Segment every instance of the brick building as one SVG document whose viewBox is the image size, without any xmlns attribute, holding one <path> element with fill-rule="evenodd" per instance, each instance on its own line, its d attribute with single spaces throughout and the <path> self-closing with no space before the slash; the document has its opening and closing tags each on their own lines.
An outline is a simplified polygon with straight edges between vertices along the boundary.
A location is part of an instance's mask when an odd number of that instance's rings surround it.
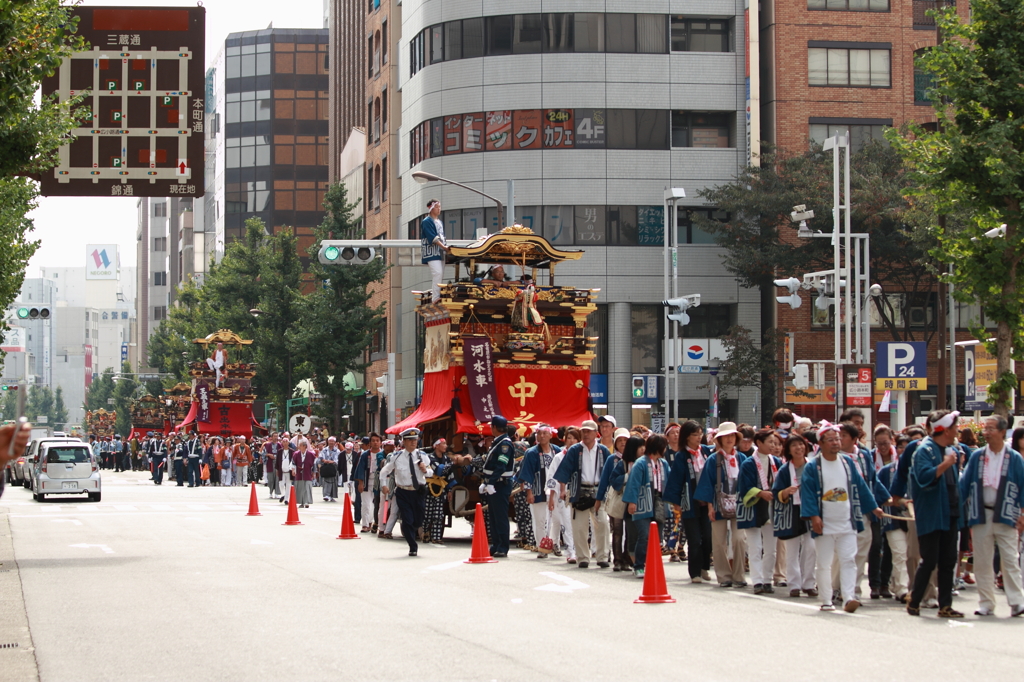
<svg viewBox="0 0 1024 682">
<path fill-rule="evenodd" d="M 927 96 L 929 76 L 914 69 L 914 54 L 938 40 L 934 20 L 924 13 L 942 3 L 931 0 L 769 0 L 761 4 L 760 28 L 761 128 L 763 138 L 784 150 L 800 153 L 811 140 L 819 142 L 849 129 L 854 152 L 870 140 L 882 139 L 882 129 L 912 121 L 926 125 L 937 120 Z M 935 408 L 941 364 L 948 365 L 948 357 L 940 352 L 937 325 L 945 324 L 938 289 L 915 296 L 887 289 L 884 294 L 909 322 L 915 341 L 929 338 L 928 389 L 912 394 L 908 414 L 911 418 Z M 765 292 L 765 324 L 774 312 L 777 328 L 793 334 L 794 360 L 833 358 L 833 327 L 828 313 L 817 312 L 808 302 L 796 311 L 774 302 L 774 292 Z M 983 318 L 977 306 L 956 305 L 957 341 L 970 339 L 966 326 Z M 800 404 L 797 411 L 813 418 L 834 417 L 834 410 L 822 399 L 818 405 Z M 895 339 L 882 327 L 876 313 L 872 318 L 871 344 Z M 827 232 L 833 227 L 828 215 L 816 217 L 813 228 Z M 963 381 L 963 358 L 959 355 L 958 380 Z M 966 2 L 958 10 L 965 19 L 969 16 Z M 875 419 L 887 420 L 888 415 L 875 414 Z"/>
</svg>

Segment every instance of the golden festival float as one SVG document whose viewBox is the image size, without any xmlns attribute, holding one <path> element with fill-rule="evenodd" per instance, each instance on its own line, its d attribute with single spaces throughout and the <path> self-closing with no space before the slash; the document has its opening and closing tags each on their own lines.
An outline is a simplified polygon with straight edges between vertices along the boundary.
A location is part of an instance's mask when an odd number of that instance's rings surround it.
<svg viewBox="0 0 1024 682">
<path fill-rule="evenodd" d="M 115 434 L 116 411 L 109 411 L 101 409 L 86 412 L 85 418 L 85 422 L 88 434 L 94 434 L 100 438 L 108 437 L 112 438 Z"/>
<path fill-rule="evenodd" d="M 135 437 L 143 439 L 151 432 L 166 434 L 170 427 L 164 401 L 156 396 L 146 395 L 133 402 L 131 413 L 131 431 L 128 436 L 127 441 Z"/>
<path fill-rule="evenodd" d="M 422 442 L 427 450 L 437 438 L 446 438 L 454 452 L 479 456 L 478 436 L 488 435 L 491 415 L 501 414 L 524 436 L 542 422 L 553 426 L 578 425 L 593 417 L 589 395 L 590 371 L 598 338 L 585 336 L 587 317 L 596 310 L 597 290 L 555 285 L 556 264 L 582 258 L 584 251 L 559 249 L 528 228 L 516 224 L 463 247 L 452 247 L 446 262 L 455 265 L 455 282 L 441 285 L 441 301 L 432 304 L 430 292 L 415 292 L 419 298 L 417 309 L 425 324 L 423 391 L 418 409 L 386 431 L 394 435 L 413 425 L 422 429 Z M 476 501 L 478 480 L 469 475 L 449 492 L 449 512 L 455 516 L 471 516 Z M 478 265 L 498 266 L 519 279 L 492 284 L 474 275 Z M 546 272 L 546 284 L 541 284 L 541 274 Z"/>
<path fill-rule="evenodd" d="M 189 370 L 192 385 L 180 384 L 174 388 L 182 387 L 181 419 L 176 421 L 174 431 L 182 433 L 196 431 L 203 435 L 219 436 L 225 439 L 238 436 L 252 437 L 254 430 L 263 431 L 263 427 L 253 416 L 252 405 L 256 398 L 252 388 L 252 380 L 256 375 L 256 364 L 237 361 L 240 347 L 251 345 L 254 341 L 243 339 L 231 330 L 222 329 L 192 342 L 203 347 L 209 357 L 203 361 L 190 363 Z"/>
</svg>

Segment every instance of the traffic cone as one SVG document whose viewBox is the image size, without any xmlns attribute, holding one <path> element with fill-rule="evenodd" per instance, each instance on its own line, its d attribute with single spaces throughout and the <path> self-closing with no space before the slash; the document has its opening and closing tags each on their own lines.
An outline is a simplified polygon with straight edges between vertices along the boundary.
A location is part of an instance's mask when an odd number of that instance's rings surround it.
<svg viewBox="0 0 1024 682">
<path fill-rule="evenodd" d="M 282 525 L 303 525 L 299 520 L 296 502 L 296 495 L 294 485 L 292 485 L 290 489 L 290 494 L 287 518 L 286 522 Z"/>
<path fill-rule="evenodd" d="M 644 580 L 642 594 L 634 603 L 676 603 L 674 599 L 668 594 L 660 547 L 660 538 L 657 523 L 652 520 L 649 533 Z"/>
<path fill-rule="evenodd" d="M 340 533 L 337 539 L 359 539 L 359 535 L 355 531 L 353 522 L 351 501 L 348 493 L 345 493 L 343 518 Z"/>
<path fill-rule="evenodd" d="M 490 554 L 487 533 L 481 505 L 477 503 L 474 522 L 474 528 L 471 557 L 463 563 L 474 564 L 499 563 Z"/>
<path fill-rule="evenodd" d="M 255 482 L 251 482 L 251 490 L 248 513 L 245 516 L 261 516 L 258 505 Z"/>
</svg>

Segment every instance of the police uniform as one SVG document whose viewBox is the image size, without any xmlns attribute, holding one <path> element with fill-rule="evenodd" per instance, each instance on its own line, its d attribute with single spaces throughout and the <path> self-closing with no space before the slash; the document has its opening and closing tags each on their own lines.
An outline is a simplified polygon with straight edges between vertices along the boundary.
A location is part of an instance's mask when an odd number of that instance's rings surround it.
<svg viewBox="0 0 1024 682">
<path fill-rule="evenodd" d="M 514 472 L 515 449 L 506 432 L 507 423 L 504 418 L 497 416 L 492 420 L 492 428 L 499 424 L 500 435 L 496 436 L 484 464 L 482 491 L 486 499 L 493 537 L 489 538 L 491 556 L 504 557 L 508 555 L 510 540 L 510 530 L 508 510 Z"/>
<path fill-rule="evenodd" d="M 185 476 L 185 459 L 187 452 L 184 443 L 181 442 L 180 436 L 176 436 L 174 448 L 172 455 L 176 482 L 179 487 L 184 486 Z"/>
<path fill-rule="evenodd" d="M 432 475 L 428 455 L 417 449 L 410 451 L 404 448 L 396 453 L 384 466 L 380 472 L 380 477 L 385 480 L 393 471 L 395 475 L 394 499 L 397 504 L 402 524 L 402 533 L 409 546 L 409 556 L 417 556 L 418 548 L 416 533 L 423 524 L 425 509 L 426 478 Z M 420 433 L 418 429 L 410 428 L 402 432 L 401 437 L 404 445 L 407 440 L 418 441 Z M 426 471 L 420 469 L 421 463 Z"/>
<path fill-rule="evenodd" d="M 151 459 L 153 470 L 153 480 L 157 485 L 161 485 L 163 480 L 164 468 L 166 463 L 167 449 L 166 443 L 161 439 L 154 436 L 148 445 L 148 452 Z"/>
</svg>

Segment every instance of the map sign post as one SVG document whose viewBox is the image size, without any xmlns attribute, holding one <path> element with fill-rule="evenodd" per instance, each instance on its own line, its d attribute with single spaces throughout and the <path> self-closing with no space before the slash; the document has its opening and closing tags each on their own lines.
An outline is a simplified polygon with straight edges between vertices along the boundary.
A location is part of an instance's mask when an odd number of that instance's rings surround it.
<svg viewBox="0 0 1024 682">
<path fill-rule="evenodd" d="M 73 13 L 79 17 L 78 32 L 90 44 L 90 50 L 74 53 L 64 60 L 56 73 L 43 81 L 43 94 L 57 94 L 61 101 L 86 93 L 80 110 L 89 112 L 86 121 L 72 131 L 77 139 L 60 149 L 57 166 L 41 175 L 41 193 L 46 196 L 97 196 L 200 197 L 204 195 L 205 51 L 205 10 L 201 7 L 75 7 Z"/>
</svg>

